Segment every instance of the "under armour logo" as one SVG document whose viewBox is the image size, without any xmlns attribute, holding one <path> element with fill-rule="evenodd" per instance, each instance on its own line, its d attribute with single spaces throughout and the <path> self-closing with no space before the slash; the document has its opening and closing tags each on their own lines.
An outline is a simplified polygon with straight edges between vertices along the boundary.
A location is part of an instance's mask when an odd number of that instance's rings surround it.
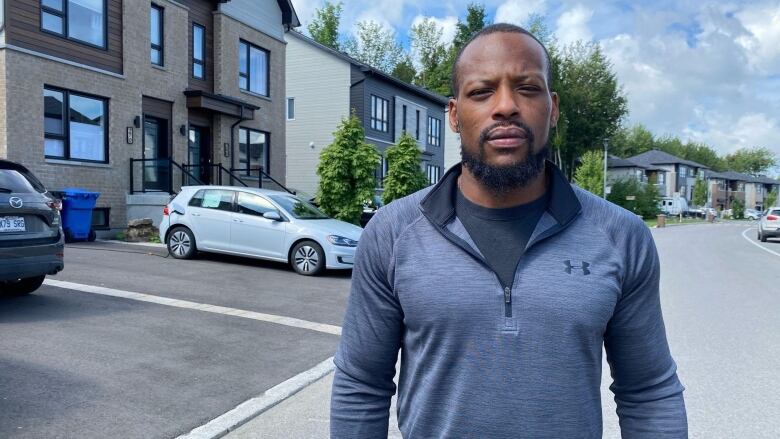
<svg viewBox="0 0 780 439">
<path fill-rule="evenodd" d="M 591 273 L 589 269 L 590 265 L 590 263 L 583 261 L 581 266 L 572 266 L 571 260 L 565 260 L 564 262 L 563 260 L 565 267 L 566 265 L 565 271 L 567 274 L 571 274 L 572 270 L 573 269 L 577 269 L 582 270 L 583 274 L 584 275 L 588 275 Z"/>
</svg>

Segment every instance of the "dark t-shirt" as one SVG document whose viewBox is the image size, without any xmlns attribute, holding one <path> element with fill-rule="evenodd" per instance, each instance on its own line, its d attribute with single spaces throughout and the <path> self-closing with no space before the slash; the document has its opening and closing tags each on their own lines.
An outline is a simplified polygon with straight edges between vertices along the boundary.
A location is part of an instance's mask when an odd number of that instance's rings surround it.
<svg viewBox="0 0 780 439">
<path fill-rule="evenodd" d="M 547 192 L 537 200 L 524 204 L 507 208 L 488 208 L 472 203 L 458 190 L 456 201 L 456 214 L 491 268 L 496 272 L 503 287 L 512 287 L 518 263 L 525 250 L 530 237 L 543 213 L 547 209 L 549 197 Z"/>
</svg>

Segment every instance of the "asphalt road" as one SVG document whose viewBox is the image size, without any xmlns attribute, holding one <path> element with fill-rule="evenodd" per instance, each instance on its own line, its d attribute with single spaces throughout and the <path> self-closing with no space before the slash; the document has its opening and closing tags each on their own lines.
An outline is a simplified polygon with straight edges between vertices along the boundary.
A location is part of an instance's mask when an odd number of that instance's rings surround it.
<svg viewBox="0 0 780 439">
<path fill-rule="evenodd" d="M 333 355 L 339 337 L 335 335 L 244 318 L 45 286 L 30 296 L 0 300 L 0 438 L 106 438 L 170 438 L 183 434 Z M 212 256 L 193 261 L 180 261 L 147 254 L 165 254 L 158 249 L 94 243 L 66 247 L 66 270 L 52 279 L 295 318 L 321 323 L 340 325 L 349 286 L 349 273 L 333 273 L 314 279 L 297 275 L 284 265 Z"/>
</svg>

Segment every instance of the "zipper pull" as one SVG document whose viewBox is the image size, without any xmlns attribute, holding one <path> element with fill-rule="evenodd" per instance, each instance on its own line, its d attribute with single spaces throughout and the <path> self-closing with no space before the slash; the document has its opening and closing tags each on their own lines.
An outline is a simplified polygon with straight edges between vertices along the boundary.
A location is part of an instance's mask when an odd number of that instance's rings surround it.
<svg viewBox="0 0 780 439">
<path fill-rule="evenodd" d="M 511 290 L 508 286 L 504 288 L 504 295 L 506 305 L 511 303 Z"/>
</svg>

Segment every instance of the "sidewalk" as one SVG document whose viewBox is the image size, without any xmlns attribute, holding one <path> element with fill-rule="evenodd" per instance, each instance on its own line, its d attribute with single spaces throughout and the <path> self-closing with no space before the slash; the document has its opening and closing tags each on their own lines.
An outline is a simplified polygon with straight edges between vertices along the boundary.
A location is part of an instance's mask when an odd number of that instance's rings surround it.
<svg viewBox="0 0 780 439">
<path fill-rule="evenodd" d="M 330 395 L 333 376 L 333 372 L 308 386 L 296 394 L 258 416 L 224 437 L 230 439 L 262 439 L 266 438 L 307 439 L 329 439 L 329 425 Z M 396 398 L 394 395 L 390 412 L 390 425 L 388 439 L 402 439 L 401 433 L 397 429 L 396 408 Z"/>
</svg>

